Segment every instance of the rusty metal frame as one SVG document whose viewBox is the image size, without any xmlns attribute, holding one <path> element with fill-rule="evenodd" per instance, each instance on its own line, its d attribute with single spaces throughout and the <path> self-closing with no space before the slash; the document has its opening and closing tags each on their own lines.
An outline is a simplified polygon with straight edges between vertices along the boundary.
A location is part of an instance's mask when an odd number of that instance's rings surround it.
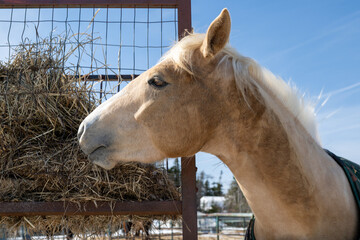
<svg viewBox="0 0 360 240">
<path fill-rule="evenodd" d="M 190 240 L 197 240 L 197 216 L 196 193 L 197 190 L 196 185 L 196 172 L 197 170 L 195 160 L 195 156 L 190 157 L 183 157 L 181 160 L 181 171 L 182 193 L 182 205 L 183 235 L 183 239 Z"/>
<path fill-rule="evenodd" d="M 60 216 L 83 215 L 178 215 L 182 210 L 182 205 L 181 201 L 155 201 L 133 202 L 113 202 L 99 201 L 95 203 L 93 202 L 84 202 L 80 204 L 71 202 L 4 202 L 0 203 L 0 216 L 33 216 L 56 215 Z"/>
<path fill-rule="evenodd" d="M 183 239 L 190 240 L 197 240 L 196 178 L 195 156 L 181 159 L 182 201 L 161 201 L 139 202 L 118 202 L 110 204 L 109 202 L 100 202 L 96 204 L 89 202 L 85 202 L 80 205 L 68 202 L 50 202 L 46 203 L 32 202 L 0 203 L 0 216 L 18 216 L 41 215 L 140 215 L 177 215 L 182 214 L 183 228 Z M 180 39 L 192 30 L 191 19 L 191 0 L 0 0 L 0 8 L 39 8 L 54 7 L 58 8 L 63 7 L 71 8 L 82 7 L 103 7 L 142 8 L 178 8 L 178 37 Z M 110 80 L 117 80 L 119 76 L 115 76 L 106 79 Z M 129 75 L 123 80 L 130 80 L 135 77 Z"/>
</svg>

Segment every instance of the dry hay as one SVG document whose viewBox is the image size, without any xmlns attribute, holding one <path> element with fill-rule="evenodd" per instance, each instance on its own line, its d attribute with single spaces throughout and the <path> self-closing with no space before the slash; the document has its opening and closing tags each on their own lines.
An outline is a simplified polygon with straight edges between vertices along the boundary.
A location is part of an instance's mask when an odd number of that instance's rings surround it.
<svg viewBox="0 0 360 240">
<path fill-rule="evenodd" d="M 0 172 L 0 202 L 46 201 L 70 201 L 74 202 L 89 201 L 122 201 L 179 200 L 179 194 L 173 183 L 167 178 L 162 169 L 158 169 L 152 165 L 132 163 L 123 163 L 108 172 L 90 163 L 79 149 L 76 137 L 78 127 L 81 122 L 96 105 L 95 100 L 96 94 L 89 91 L 89 87 L 70 70 L 63 68 L 64 64 L 79 45 L 71 49 L 64 55 L 62 38 L 54 38 L 57 44 L 50 44 L 50 40 L 45 40 L 40 44 L 30 44 L 21 46 L 17 49 L 9 62 L 0 64 Z M 17 230 L 21 225 L 30 230 L 48 232 L 56 232 L 64 228 L 68 228 L 75 233 L 91 232 L 100 233 L 108 229 L 109 224 L 116 228 L 126 216 L 107 217 L 101 216 L 79 216 L 65 217 L 48 216 L 44 217 L 0 217 L 0 225 L 5 224 L 13 230 Z"/>
</svg>

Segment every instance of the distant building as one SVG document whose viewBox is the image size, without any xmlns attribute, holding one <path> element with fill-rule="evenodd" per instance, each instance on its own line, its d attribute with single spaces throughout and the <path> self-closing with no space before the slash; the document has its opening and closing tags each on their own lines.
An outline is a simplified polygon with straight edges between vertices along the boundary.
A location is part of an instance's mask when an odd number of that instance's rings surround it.
<svg viewBox="0 0 360 240">
<path fill-rule="evenodd" d="M 200 207 L 202 211 L 208 211 L 212 209 L 215 205 L 221 209 L 225 208 L 224 207 L 225 197 L 223 196 L 204 196 L 200 198 Z"/>
</svg>

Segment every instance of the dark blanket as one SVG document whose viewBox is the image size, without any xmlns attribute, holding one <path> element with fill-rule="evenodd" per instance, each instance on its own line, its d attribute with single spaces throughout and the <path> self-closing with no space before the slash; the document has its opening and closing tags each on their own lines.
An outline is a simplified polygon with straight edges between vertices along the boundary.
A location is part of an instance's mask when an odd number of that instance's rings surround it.
<svg viewBox="0 0 360 240">
<path fill-rule="evenodd" d="M 344 158 L 338 156 L 328 150 L 324 149 L 326 153 L 334 159 L 341 167 L 344 171 L 347 178 L 351 186 L 353 194 L 357 203 L 357 205 L 360 211 L 360 197 L 359 199 L 360 191 L 360 167 L 359 165 Z M 255 218 L 253 217 L 249 223 L 245 236 L 245 240 L 255 240 L 254 230 Z"/>
<path fill-rule="evenodd" d="M 344 158 L 338 156 L 328 150 L 324 149 L 342 168 L 343 169 L 350 184 L 353 192 L 353 194 L 357 203 L 358 208 L 360 209 L 360 200 L 359 196 L 360 192 L 360 167 L 359 165 Z"/>
</svg>

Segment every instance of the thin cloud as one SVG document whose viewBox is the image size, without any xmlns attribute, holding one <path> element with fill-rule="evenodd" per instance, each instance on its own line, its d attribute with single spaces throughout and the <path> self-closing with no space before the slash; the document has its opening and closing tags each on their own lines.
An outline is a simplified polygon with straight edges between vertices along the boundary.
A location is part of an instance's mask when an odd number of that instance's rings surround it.
<svg viewBox="0 0 360 240">
<path fill-rule="evenodd" d="M 323 93 L 323 90 L 321 90 L 321 91 L 315 102 L 316 110 L 316 115 L 318 115 L 318 114 L 324 107 L 329 100 L 336 95 L 347 92 L 352 90 L 357 89 L 355 92 L 357 92 L 357 90 L 360 90 L 360 82 L 357 82 L 353 84 L 333 91 L 331 91 L 327 93 Z M 333 111 L 322 119 L 319 120 L 321 121 L 327 119 L 331 117 L 341 110 L 340 109 L 340 108 Z M 320 100 L 322 102 L 319 104 Z"/>
<path fill-rule="evenodd" d="M 341 108 L 337 108 L 339 109 L 334 110 L 327 114 L 325 116 L 318 120 L 319 122 L 323 121 L 327 119 L 329 119 L 335 115 L 340 111 L 341 111 Z"/>
<path fill-rule="evenodd" d="M 329 92 L 323 95 L 323 96 L 327 98 L 331 96 L 332 96 L 349 91 L 355 88 L 360 87 L 360 82 L 357 82 L 349 86 L 336 90 Z"/>
<path fill-rule="evenodd" d="M 312 43 L 339 32 L 344 30 L 353 31 L 359 31 L 353 26 L 357 26 L 360 21 L 360 11 L 351 14 L 339 20 L 338 22 L 345 22 L 340 25 L 336 27 L 332 25 L 331 25 L 325 28 L 329 29 L 315 36 L 314 37 L 304 41 L 293 46 L 278 52 L 264 59 L 264 61 L 269 61 L 277 57 L 288 54 L 288 53 L 305 46 Z"/>
<path fill-rule="evenodd" d="M 332 134 L 339 133 L 352 130 L 359 129 L 360 129 L 360 122 L 359 124 L 349 125 L 351 126 L 346 126 L 338 128 L 327 129 L 326 131 L 323 131 L 323 134 L 326 135 Z"/>
<path fill-rule="evenodd" d="M 360 151 L 357 149 L 360 145 L 360 105 L 355 106 L 350 106 L 344 107 L 340 109 L 329 109 L 329 111 L 323 112 L 317 118 L 322 120 L 319 123 L 319 133 L 322 140 L 322 146 L 330 150 L 339 155 L 347 158 L 358 163 L 360 162 Z"/>
</svg>

